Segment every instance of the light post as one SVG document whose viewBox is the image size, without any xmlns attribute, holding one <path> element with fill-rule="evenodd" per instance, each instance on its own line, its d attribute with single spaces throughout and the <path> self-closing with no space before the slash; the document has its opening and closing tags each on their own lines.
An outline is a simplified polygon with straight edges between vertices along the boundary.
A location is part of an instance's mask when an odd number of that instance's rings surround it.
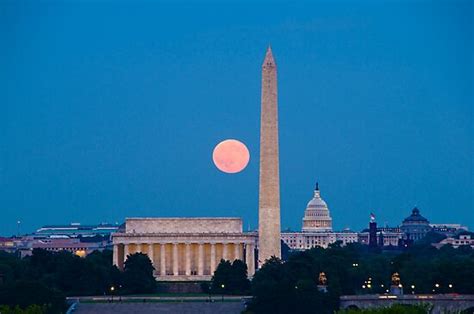
<svg viewBox="0 0 474 314">
<path fill-rule="evenodd" d="M 413 295 L 415 292 L 414 293 L 415 285 L 411 285 L 412 293 Z"/>
<path fill-rule="evenodd" d="M 111 301 L 113 304 L 113 295 L 115 288 L 116 287 L 112 286 L 110 287 L 111 297 Z"/>
<path fill-rule="evenodd" d="M 224 300 L 224 291 L 225 285 L 223 284 L 221 284 L 222 292 L 222 303 Z"/>
</svg>

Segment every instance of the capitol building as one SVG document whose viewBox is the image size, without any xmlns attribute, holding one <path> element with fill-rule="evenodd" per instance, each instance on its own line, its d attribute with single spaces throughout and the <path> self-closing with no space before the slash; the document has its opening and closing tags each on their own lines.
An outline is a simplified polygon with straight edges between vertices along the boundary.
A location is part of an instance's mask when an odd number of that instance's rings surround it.
<svg viewBox="0 0 474 314">
<path fill-rule="evenodd" d="M 308 202 L 302 222 L 302 232 L 287 232 L 283 231 L 281 234 L 281 238 L 284 243 L 288 245 L 291 250 L 304 250 L 319 246 L 320 247 L 327 248 L 331 244 L 337 241 L 341 241 L 343 245 L 354 242 L 358 242 L 358 232 L 346 231 L 335 232 L 332 228 L 332 220 L 329 209 L 326 202 L 322 199 L 318 183 L 317 182 L 314 192 L 313 198 Z"/>
</svg>

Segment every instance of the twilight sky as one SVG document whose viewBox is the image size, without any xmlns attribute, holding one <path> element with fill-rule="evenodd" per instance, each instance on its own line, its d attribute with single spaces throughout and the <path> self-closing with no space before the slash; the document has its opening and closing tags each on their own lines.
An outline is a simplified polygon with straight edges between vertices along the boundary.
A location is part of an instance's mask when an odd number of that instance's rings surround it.
<svg viewBox="0 0 474 314">
<path fill-rule="evenodd" d="M 416 204 L 424 216 L 435 223 L 462 223 L 474 229 L 473 2 L 456 0 L 434 1 L 365 1 L 257 2 L 63 1 L 27 1 L 5 0 L 0 2 L 0 236 L 16 233 L 16 220 L 22 220 L 22 232 L 30 232 L 44 224 L 123 222 L 125 217 L 160 216 L 238 216 L 244 219 L 245 229 L 257 227 L 260 90 L 260 70 L 267 45 L 271 43 L 278 67 L 280 130 L 281 213 L 283 228 L 300 229 L 302 216 L 317 179 L 330 209 L 336 229 L 366 227 L 370 211 L 375 213 L 380 224 L 398 225 Z M 211 160 L 214 146 L 227 137 L 245 142 L 251 153 L 249 166 L 242 172 L 232 175 L 218 171 Z"/>
</svg>

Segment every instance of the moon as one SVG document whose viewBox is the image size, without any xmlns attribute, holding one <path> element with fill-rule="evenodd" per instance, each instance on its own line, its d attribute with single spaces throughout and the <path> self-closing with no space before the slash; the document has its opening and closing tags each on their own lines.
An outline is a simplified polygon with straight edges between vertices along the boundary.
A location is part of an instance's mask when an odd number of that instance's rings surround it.
<svg viewBox="0 0 474 314">
<path fill-rule="evenodd" d="M 221 171 L 227 173 L 237 173 L 245 169 L 249 161 L 250 157 L 249 151 L 245 144 L 237 140 L 233 139 L 227 139 L 217 144 L 213 151 L 213 161 L 216 167 Z"/>
</svg>

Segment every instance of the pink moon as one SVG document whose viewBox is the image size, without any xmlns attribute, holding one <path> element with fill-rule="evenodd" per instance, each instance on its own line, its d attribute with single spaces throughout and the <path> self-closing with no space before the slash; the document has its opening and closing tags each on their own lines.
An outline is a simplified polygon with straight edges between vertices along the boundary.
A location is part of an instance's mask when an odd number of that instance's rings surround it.
<svg viewBox="0 0 474 314">
<path fill-rule="evenodd" d="M 216 167 L 223 172 L 228 173 L 237 173 L 245 169 L 249 161 L 250 157 L 249 151 L 245 144 L 237 140 L 232 139 L 228 139 L 221 142 L 214 148 L 213 155 L 213 161 Z"/>
</svg>

